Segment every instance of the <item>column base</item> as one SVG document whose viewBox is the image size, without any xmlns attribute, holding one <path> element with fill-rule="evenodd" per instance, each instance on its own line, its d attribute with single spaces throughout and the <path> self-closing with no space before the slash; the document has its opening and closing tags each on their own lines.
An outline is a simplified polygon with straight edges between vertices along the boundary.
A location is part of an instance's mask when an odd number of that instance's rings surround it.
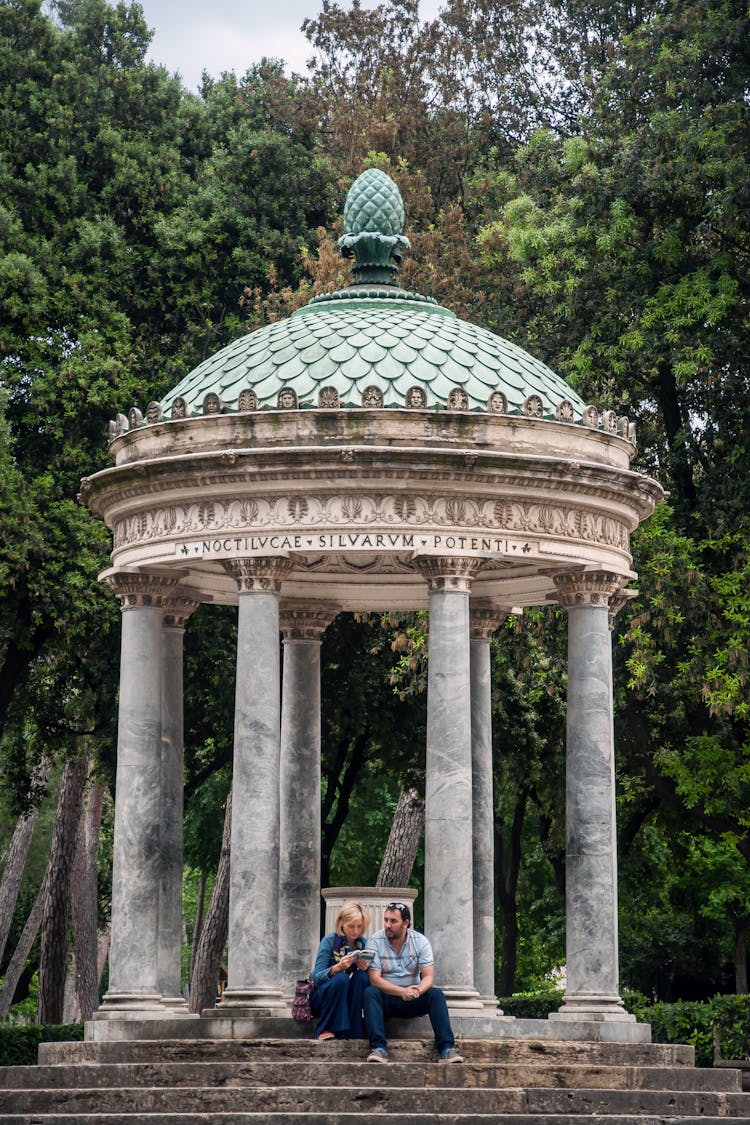
<svg viewBox="0 0 750 1125">
<path fill-rule="evenodd" d="M 476 990 L 455 988 L 448 986 L 441 986 L 445 996 L 449 1009 L 456 1012 L 462 1012 L 466 1014 L 482 1014 L 484 1007 L 483 1001 Z"/>
<path fill-rule="evenodd" d="M 549 1013 L 548 1020 L 555 1021 L 576 1020 L 581 1021 L 596 1022 L 611 1021 L 635 1023 L 636 1017 L 625 1010 L 622 999 L 618 996 L 606 997 L 599 995 L 577 995 L 563 998 L 563 1004 L 557 1011 Z"/>
<path fill-rule="evenodd" d="M 152 1018 L 167 1017 L 174 1013 L 170 1010 L 164 1008 L 161 994 L 146 994 L 106 993 L 100 1006 L 93 1016 L 95 1020 L 119 1018 L 128 1019 Z"/>
<path fill-rule="evenodd" d="M 503 1012 L 498 1006 L 498 1000 L 495 996 L 487 997 L 481 996 L 480 999 L 482 1006 L 482 1014 L 492 1016 L 503 1016 Z"/>
<path fill-rule="evenodd" d="M 220 1003 L 214 1011 L 219 1014 L 226 1009 L 232 1009 L 231 1015 L 239 1014 L 236 1009 L 242 1009 L 249 1013 L 270 1012 L 277 1014 L 288 1014 L 290 1009 L 283 998 L 280 990 L 233 990 L 225 989 Z"/>
<path fill-rule="evenodd" d="M 190 1014 L 187 1002 L 183 996 L 179 995 L 172 996 L 162 996 L 160 1005 L 172 1015 L 177 1016 Z"/>
</svg>

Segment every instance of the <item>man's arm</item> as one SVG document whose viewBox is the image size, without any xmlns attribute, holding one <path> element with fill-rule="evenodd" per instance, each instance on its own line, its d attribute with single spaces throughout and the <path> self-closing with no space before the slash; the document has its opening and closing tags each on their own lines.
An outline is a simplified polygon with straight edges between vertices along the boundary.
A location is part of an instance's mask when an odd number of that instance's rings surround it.
<svg viewBox="0 0 750 1125">
<path fill-rule="evenodd" d="M 421 976 L 419 983 L 405 987 L 388 981 L 382 974 L 380 970 L 369 968 L 369 983 L 387 994 L 397 996 L 405 1000 L 412 1000 L 417 998 L 432 987 L 434 979 L 434 964 L 420 968 Z"/>
</svg>

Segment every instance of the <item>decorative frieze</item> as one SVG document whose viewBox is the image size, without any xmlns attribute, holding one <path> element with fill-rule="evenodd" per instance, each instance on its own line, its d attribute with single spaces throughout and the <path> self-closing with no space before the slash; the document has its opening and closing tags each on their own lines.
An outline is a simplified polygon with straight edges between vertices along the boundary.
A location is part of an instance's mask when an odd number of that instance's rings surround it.
<svg viewBox="0 0 750 1125">
<path fill-rule="evenodd" d="M 363 531 L 408 526 L 416 530 L 448 530 L 536 536 L 600 544 L 625 553 L 629 548 L 629 530 L 626 524 L 609 513 L 557 502 L 544 503 L 505 499 L 494 500 L 463 494 L 446 496 L 405 493 L 360 493 L 350 496 L 332 492 L 314 494 L 272 495 L 196 501 L 188 504 L 162 506 L 141 510 L 116 522 L 114 529 L 114 549 L 161 540 L 201 535 L 284 533 L 297 530 L 315 532 L 320 529 L 357 527 Z"/>
</svg>

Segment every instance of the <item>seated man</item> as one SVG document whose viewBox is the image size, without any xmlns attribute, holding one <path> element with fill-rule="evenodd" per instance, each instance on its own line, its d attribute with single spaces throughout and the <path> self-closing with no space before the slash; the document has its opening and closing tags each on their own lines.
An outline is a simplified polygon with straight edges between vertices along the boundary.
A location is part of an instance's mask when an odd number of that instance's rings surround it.
<svg viewBox="0 0 750 1125">
<path fill-rule="evenodd" d="M 442 990 L 434 986 L 434 956 L 429 942 L 423 934 L 413 931 L 410 926 L 411 916 L 409 907 L 405 903 L 394 902 L 387 904 L 384 915 L 384 928 L 376 932 L 368 941 L 367 946 L 375 955 L 369 969 L 369 984 L 363 992 L 363 1007 L 371 1050 L 368 1062 L 387 1062 L 388 1058 L 384 1022 L 386 1017 L 409 1018 L 428 1015 L 434 1032 L 439 1061 L 460 1063 L 464 1060 L 455 1047 L 445 998 Z"/>
</svg>

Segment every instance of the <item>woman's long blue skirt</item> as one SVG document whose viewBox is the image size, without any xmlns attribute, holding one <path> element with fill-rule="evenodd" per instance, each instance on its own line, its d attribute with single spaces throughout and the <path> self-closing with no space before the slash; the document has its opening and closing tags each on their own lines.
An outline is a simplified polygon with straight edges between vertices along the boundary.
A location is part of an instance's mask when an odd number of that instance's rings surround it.
<svg viewBox="0 0 750 1125">
<path fill-rule="evenodd" d="M 340 1039 L 365 1038 L 365 1032 L 362 1011 L 362 994 L 369 981 L 368 971 L 364 970 L 356 970 L 351 974 L 343 972 L 336 974 L 314 988 L 311 998 L 312 1013 L 317 1017 L 316 1036 L 324 1032 L 332 1032 Z"/>
</svg>

